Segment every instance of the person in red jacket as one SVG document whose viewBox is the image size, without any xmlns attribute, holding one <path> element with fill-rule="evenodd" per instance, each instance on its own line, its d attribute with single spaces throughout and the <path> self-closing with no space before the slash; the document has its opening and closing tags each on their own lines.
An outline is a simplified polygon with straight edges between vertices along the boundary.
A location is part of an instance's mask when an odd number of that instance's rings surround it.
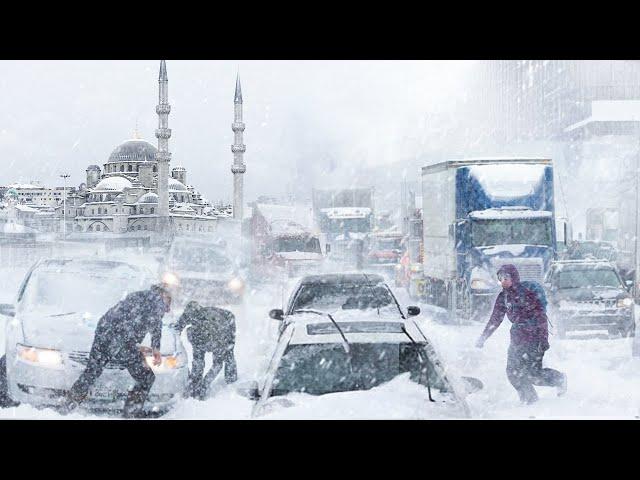
<svg viewBox="0 0 640 480">
<path fill-rule="evenodd" d="M 542 367 L 544 353 L 549 349 L 548 334 L 548 320 L 543 306 L 535 293 L 521 284 L 517 267 L 509 264 L 501 267 L 497 273 L 503 289 L 497 297 L 491 317 L 476 344 L 477 348 L 482 348 L 485 342 L 503 321 L 505 314 L 512 323 L 506 371 L 509 380 L 518 393 L 521 401 L 528 404 L 533 403 L 539 399 L 533 385 L 557 387 L 559 396 L 567 392 L 567 375 L 556 370 Z"/>
</svg>

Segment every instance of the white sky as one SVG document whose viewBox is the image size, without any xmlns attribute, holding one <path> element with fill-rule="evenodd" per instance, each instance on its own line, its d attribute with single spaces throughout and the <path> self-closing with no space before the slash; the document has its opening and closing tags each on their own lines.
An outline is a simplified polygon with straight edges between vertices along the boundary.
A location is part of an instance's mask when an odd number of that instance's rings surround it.
<svg viewBox="0 0 640 480">
<path fill-rule="evenodd" d="M 231 199 L 232 178 L 230 173 L 235 72 L 240 69 L 244 99 L 245 135 L 247 172 L 245 176 L 246 201 L 262 193 L 281 193 L 299 175 L 317 175 L 318 168 L 306 171 L 306 165 L 317 166 L 329 158 L 341 168 L 355 163 L 369 166 L 397 162 L 406 138 L 419 138 L 425 115 L 449 109 L 464 92 L 464 83 L 474 62 L 456 61 L 168 61 L 169 91 L 172 165 L 184 165 L 188 171 L 188 180 L 213 201 Z M 0 183 L 37 180 L 49 185 L 60 184 L 59 172 L 71 173 L 70 184 L 76 185 L 85 180 L 85 168 L 92 163 L 102 166 L 115 146 L 132 137 L 137 120 L 140 136 L 155 145 L 158 60 L 134 61 L 0 61 L 0 84 L 3 100 L 0 112 L 0 153 L 4 167 L 0 172 Z"/>
</svg>

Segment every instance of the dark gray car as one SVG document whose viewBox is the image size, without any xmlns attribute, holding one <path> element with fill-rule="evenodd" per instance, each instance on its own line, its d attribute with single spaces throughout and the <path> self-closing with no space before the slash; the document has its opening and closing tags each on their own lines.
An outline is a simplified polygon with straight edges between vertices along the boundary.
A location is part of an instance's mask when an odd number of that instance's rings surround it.
<svg viewBox="0 0 640 480">
<path fill-rule="evenodd" d="M 560 338 L 565 338 L 567 331 L 605 330 L 611 335 L 633 336 L 635 331 L 634 302 L 623 280 L 614 265 L 607 261 L 597 260 L 568 260 L 553 262 L 545 279 L 545 284 L 549 305 L 548 311 L 550 320 Z"/>
</svg>

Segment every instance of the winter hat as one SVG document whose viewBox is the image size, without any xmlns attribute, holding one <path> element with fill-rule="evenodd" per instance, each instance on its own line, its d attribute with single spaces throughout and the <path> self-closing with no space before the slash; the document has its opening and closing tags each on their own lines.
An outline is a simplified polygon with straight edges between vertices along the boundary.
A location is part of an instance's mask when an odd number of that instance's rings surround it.
<svg viewBox="0 0 640 480">
<path fill-rule="evenodd" d="M 510 275 L 511 278 L 514 285 L 520 283 L 520 280 L 519 273 L 515 265 L 511 264 L 506 264 L 502 266 L 501 266 L 497 273 L 498 275 L 502 273 Z"/>
</svg>

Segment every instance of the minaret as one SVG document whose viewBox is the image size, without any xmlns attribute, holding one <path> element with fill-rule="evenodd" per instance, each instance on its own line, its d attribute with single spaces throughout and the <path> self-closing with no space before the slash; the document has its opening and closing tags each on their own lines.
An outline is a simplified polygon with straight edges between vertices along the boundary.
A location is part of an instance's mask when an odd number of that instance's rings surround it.
<svg viewBox="0 0 640 480">
<path fill-rule="evenodd" d="M 234 157 L 234 161 L 231 168 L 234 178 L 233 217 L 241 221 L 243 217 L 243 175 L 246 171 L 246 166 L 243 160 L 243 155 L 247 148 L 243 143 L 243 132 L 245 129 L 245 125 L 242 120 L 242 106 L 243 102 L 239 75 L 238 73 L 236 84 L 234 103 L 234 121 L 232 124 L 232 129 L 234 133 L 234 143 L 231 147 Z"/>
<path fill-rule="evenodd" d="M 163 59 L 160 64 L 159 83 L 159 103 L 156 108 L 159 119 L 158 129 L 155 134 L 158 141 L 158 151 L 156 154 L 156 158 L 158 166 L 157 183 L 157 193 L 159 198 L 158 213 L 160 220 L 159 224 L 162 231 L 168 226 L 169 208 L 168 188 L 169 166 L 171 155 L 168 148 L 168 142 L 171 135 L 171 131 L 168 127 L 168 116 L 171 110 L 168 100 L 168 81 L 165 61 Z"/>
</svg>

